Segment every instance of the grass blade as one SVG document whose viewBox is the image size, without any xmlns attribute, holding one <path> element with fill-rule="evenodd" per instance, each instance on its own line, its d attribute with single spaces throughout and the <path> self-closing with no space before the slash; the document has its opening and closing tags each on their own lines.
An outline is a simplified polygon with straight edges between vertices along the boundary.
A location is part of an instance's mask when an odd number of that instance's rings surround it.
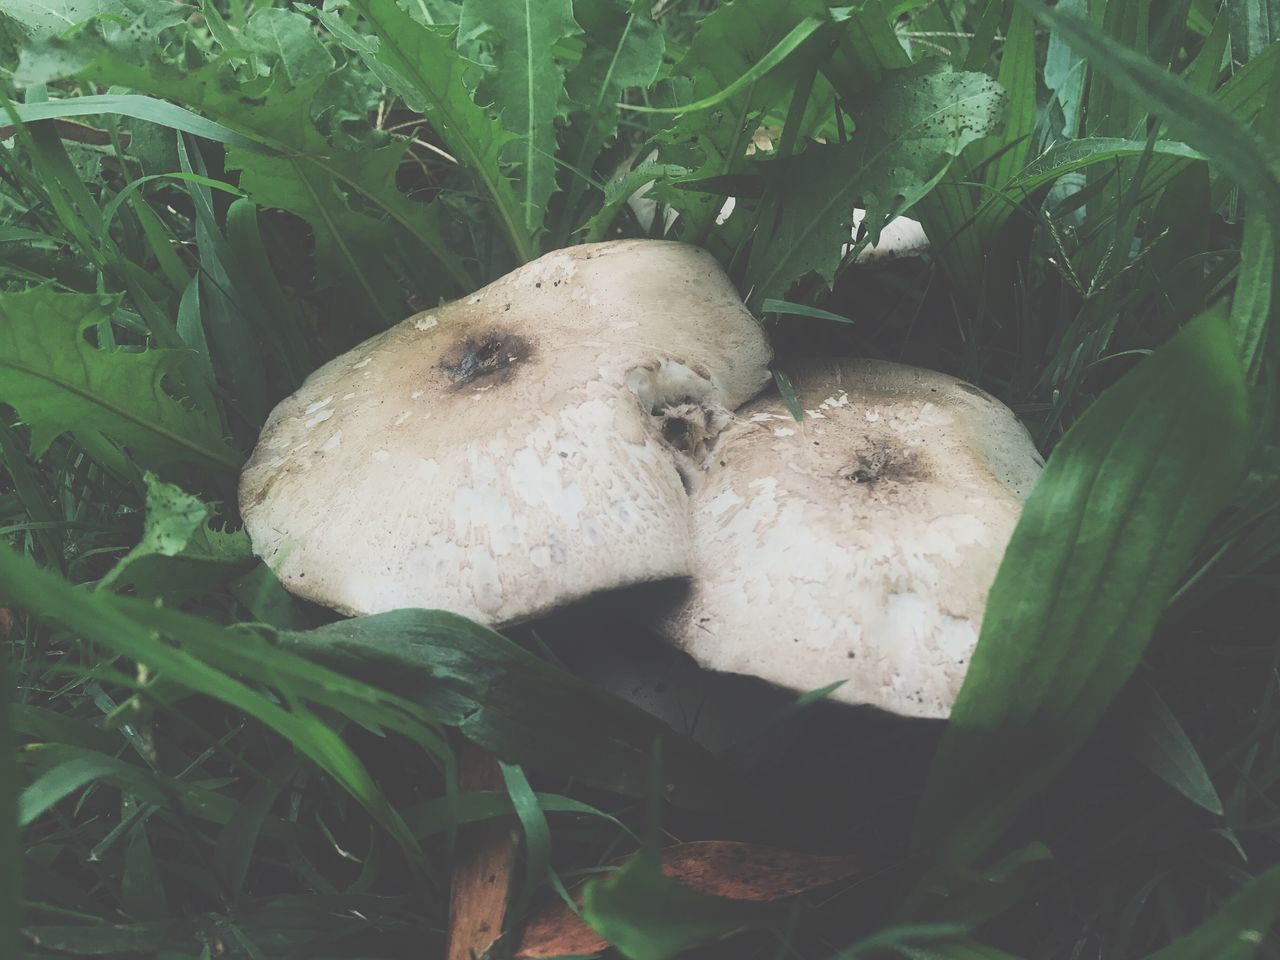
<svg viewBox="0 0 1280 960">
<path fill-rule="evenodd" d="M 1233 180 L 1246 190 L 1274 231 L 1280 236 L 1280 182 L 1259 142 L 1241 121 L 1186 81 L 1164 70 L 1152 61 L 1108 37 L 1090 23 L 1031 0 L 1019 0 L 1028 6 L 1036 17 L 1063 36 L 1075 51 L 1086 56 L 1095 72 L 1106 76 L 1111 83 L 1135 102 L 1146 104 L 1160 113 L 1176 135 L 1214 160 Z"/>
<path fill-rule="evenodd" d="M 16 748 L 13 740 L 11 718 L 12 690 L 9 678 L 9 656 L 7 650 L 0 657 L 0 956 L 22 957 L 20 936 L 22 903 L 22 857 L 20 851 L 18 831 L 18 778 L 15 760 Z M 7 618 L 0 626 L 0 640 L 8 640 L 9 622 Z"/>
</svg>

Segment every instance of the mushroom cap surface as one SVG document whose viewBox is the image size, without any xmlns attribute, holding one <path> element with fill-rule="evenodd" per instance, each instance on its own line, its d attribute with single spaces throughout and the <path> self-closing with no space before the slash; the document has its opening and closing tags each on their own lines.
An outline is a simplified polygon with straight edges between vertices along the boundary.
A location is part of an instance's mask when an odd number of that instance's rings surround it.
<svg viewBox="0 0 1280 960">
<path fill-rule="evenodd" d="M 735 425 L 720 434 L 712 466 L 693 499 L 695 568 L 691 592 L 663 626 L 668 637 L 706 668 L 755 676 L 797 691 L 811 691 L 844 680 L 831 699 L 918 717 L 948 716 L 980 631 L 985 600 L 1026 497 L 1044 462 L 1014 413 L 984 391 L 944 374 L 873 360 L 814 361 L 788 369 L 806 418 L 798 423 L 775 393 L 740 408 Z"/>
<path fill-rule="evenodd" d="M 324 365 L 272 412 L 241 478 L 239 504 L 253 547 L 290 591 L 345 613 L 363 615 L 403 607 L 440 607 L 494 626 L 519 622 L 605 589 L 689 574 L 691 561 L 686 484 L 731 411 L 766 383 L 771 352 L 764 334 L 710 254 L 684 243 L 640 240 L 583 245 L 549 253 L 460 300 L 417 314 Z"/>
</svg>

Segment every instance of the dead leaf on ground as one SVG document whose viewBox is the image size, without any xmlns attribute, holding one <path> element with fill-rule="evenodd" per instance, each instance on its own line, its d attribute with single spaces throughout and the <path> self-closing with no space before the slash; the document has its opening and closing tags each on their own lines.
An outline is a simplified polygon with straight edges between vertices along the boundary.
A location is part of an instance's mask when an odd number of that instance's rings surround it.
<svg viewBox="0 0 1280 960">
<path fill-rule="evenodd" d="M 784 899 L 850 877 L 859 870 L 854 857 L 816 855 L 733 841 L 701 841 L 673 845 L 661 851 L 662 870 L 666 876 L 694 889 L 730 899 L 761 902 Z M 560 900 L 543 907 L 527 924 L 515 953 L 516 960 L 531 960 L 568 955 L 597 953 L 607 948 L 609 944 Z"/>
</svg>

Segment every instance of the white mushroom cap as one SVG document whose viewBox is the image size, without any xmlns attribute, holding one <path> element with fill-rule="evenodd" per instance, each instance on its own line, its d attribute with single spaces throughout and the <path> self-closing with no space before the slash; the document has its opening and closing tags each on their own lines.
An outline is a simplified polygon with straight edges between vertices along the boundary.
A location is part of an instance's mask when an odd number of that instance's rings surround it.
<svg viewBox="0 0 1280 960">
<path fill-rule="evenodd" d="M 807 416 L 798 424 L 775 394 L 739 409 L 736 424 L 720 435 L 712 467 L 693 499 L 696 568 L 690 595 L 664 628 L 674 642 L 707 668 L 755 676 L 797 691 L 810 691 L 844 680 L 831 699 L 922 717 L 948 716 L 979 634 L 985 601 L 1013 528 L 1043 461 L 1014 414 L 984 391 L 946 375 L 877 360 L 816 361 L 789 371 Z"/>
<path fill-rule="evenodd" d="M 273 411 L 241 479 L 240 506 L 254 548 L 291 591 L 346 613 L 365 614 L 403 607 L 440 607 L 495 626 L 525 620 L 600 590 L 689 574 L 691 561 L 686 484 L 733 409 L 767 382 L 770 350 L 762 331 L 710 254 L 687 244 L 639 240 L 577 246 L 545 255 L 459 301 L 416 315 L 325 365 Z"/>
</svg>

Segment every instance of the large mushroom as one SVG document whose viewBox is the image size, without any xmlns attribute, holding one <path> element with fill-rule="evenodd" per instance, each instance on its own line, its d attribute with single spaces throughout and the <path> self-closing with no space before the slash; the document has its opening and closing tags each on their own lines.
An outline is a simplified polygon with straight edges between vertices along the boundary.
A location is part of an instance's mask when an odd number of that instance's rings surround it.
<svg viewBox="0 0 1280 960">
<path fill-rule="evenodd" d="M 666 623 L 666 635 L 707 669 L 757 677 L 793 691 L 811 691 L 841 680 L 831 699 L 918 717 L 948 716 L 979 634 L 986 598 L 1014 526 L 1043 461 L 1015 414 L 983 390 L 944 374 L 872 360 L 814 361 L 790 370 L 805 417 L 798 423 L 776 393 L 740 408 L 734 426 L 720 435 L 714 462 L 692 500 L 696 562 L 689 594 Z"/>
<path fill-rule="evenodd" d="M 730 413 L 768 381 L 769 348 L 765 335 L 711 255 L 690 245 L 661 241 L 619 241 L 574 247 L 545 255 L 461 300 L 418 314 L 325 365 L 273 411 L 241 479 L 241 511 L 255 550 L 292 592 L 351 615 L 422 606 L 446 609 L 494 626 L 526 621 L 596 592 L 691 574 L 687 492 Z"/>
</svg>

